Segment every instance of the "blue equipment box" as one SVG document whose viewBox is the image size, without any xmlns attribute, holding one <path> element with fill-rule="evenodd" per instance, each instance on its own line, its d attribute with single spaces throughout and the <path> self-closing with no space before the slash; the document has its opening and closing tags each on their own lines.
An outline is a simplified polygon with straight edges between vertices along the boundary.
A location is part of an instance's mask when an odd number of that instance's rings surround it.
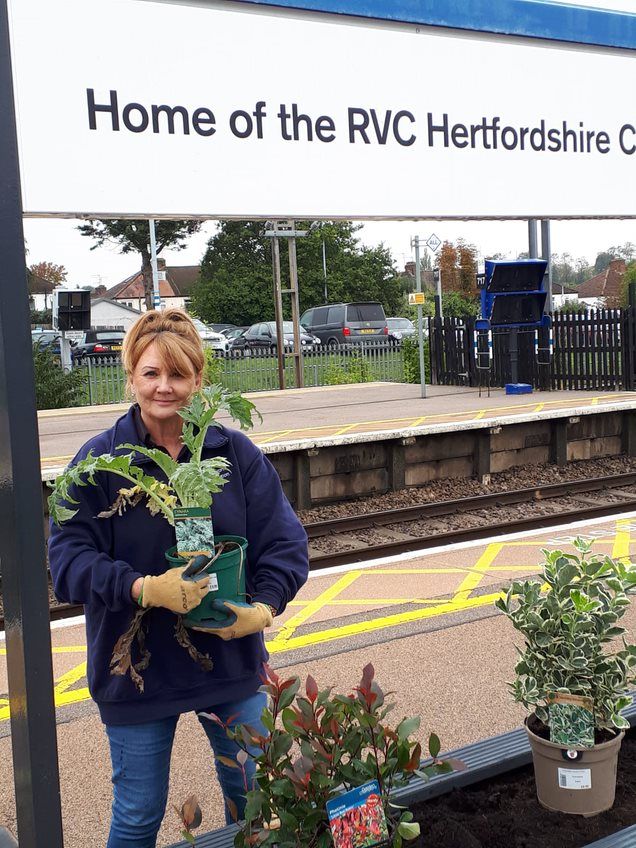
<svg viewBox="0 0 636 848">
<path fill-rule="evenodd" d="M 521 383 L 509 383 L 505 385 L 505 391 L 506 395 L 511 395 L 530 394 L 533 390 L 531 384 Z"/>
</svg>

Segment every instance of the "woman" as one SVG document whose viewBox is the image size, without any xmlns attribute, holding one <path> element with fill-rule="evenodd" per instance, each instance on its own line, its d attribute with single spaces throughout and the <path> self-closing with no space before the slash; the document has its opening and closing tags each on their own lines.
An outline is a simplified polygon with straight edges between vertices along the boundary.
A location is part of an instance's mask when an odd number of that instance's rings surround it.
<svg viewBox="0 0 636 848">
<path fill-rule="evenodd" d="M 207 591 L 207 581 L 183 581 L 180 568 L 166 570 L 165 551 L 175 543 L 174 530 L 164 518 L 139 505 L 107 520 L 94 517 L 114 503 L 122 479 L 110 474 L 98 474 L 98 485 L 77 488 L 79 509 L 75 517 L 60 527 L 52 525 L 49 546 L 50 567 L 56 594 L 62 601 L 85 604 L 86 619 L 88 684 L 103 720 L 110 745 L 114 788 L 111 827 L 107 848 L 154 847 L 166 806 L 171 748 L 179 715 L 185 711 L 214 712 L 222 718 L 258 726 L 265 698 L 258 690 L 261 665 L 267 658 L 262 631 L 298 592 L 308 575 L 307 536 L 283 493 L 277 473 L 262 453 L 243 433 L 224 427 L 209 428 L 202 457 L 223 456 L 231 462 L 227 485 L 213 498 L 214 533 L 248 538 L 246 585 L 252 604 L 238 608 L 234 626 L 216 634 L 188 631 L 195 648 L 212 659 L 212 670 L 205 670 L 175 640 L 176 615 L 195 608 Z M 190 457 L 181 440 L 182 420 L 177 413 L 201 386 L 205 358 L 201 340 L 190 318 L 179 309 L 145 313 L 126 334 L 121 357 L 135 403 L 111 428 L 83 445 L 74 462 L 89 454 L 114 453 L 124 443 L 159 447 L 179 462 Z M 128 676 L 114 676 L 108 671 L 114 646 L 141 605 L 149 609 L 146 644 L 152 658 L 143 673 L 144 686 L 141 694 Z M 234 801 L 240 817 L 245 806 L 242 773 L 215 761 L 224 796 Z M 200 720 L 216 755 L 234 757 L 236 749 L 214 722 Z M 164 480 L 161 470 L 149 458 L 138 455 L 145 472 Z"/>
</svg>

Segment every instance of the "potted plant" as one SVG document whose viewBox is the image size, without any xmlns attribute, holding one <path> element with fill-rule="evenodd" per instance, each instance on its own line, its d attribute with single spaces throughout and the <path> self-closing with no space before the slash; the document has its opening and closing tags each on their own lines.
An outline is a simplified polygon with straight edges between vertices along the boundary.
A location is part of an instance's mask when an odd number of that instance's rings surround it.
<svg viewBox="0 0 636 848">
<path fill-rule="evenodd" d="M 631 702 L 625 691 L 635 679 L 636 645 L 617 641 L 626 631 L 618 624 L 630 603 L 627 593 L 636 588 L 636 569 L 610 557 L 591 555 L 591 544 L 578 537 L 574 543 L 576 554 L 543 550 L 544 559 L 538 579 L 515 581 L 496 605 L 524 637 L 525 646 L 515 667 L 516 679 L 509 685 L 515 699 L 531 712 L 525 723 L 532 749 L 538 797 L 541 804 L 551 810 L 584 815 L 594 815 L 613 806 L 618 753 L 628 721 L 619 713 Z"/>
<path fill-rule="evenodd" d="M 235 847 L 274 845 L 289 848 L 362 848 L 389 843 L 396 848 L 419 835 L 419 826 L 410 812 L 391 801 L 392 790 L 407 783 L 415 774 L 423 778 L 450 772 L 462 763 L 438 760 L 440 745 L 437 735 L 431 734 L 428 745 L 432 761 L 421 766 L 422 745 L 411 737 L 420 725 L 420 717 L 404 718 L 392 728 L 385 719 L 395 704 L 387 701 L 375 678 L 372 664 L 365 666 L 362 679 L 351 695 L 332 694 L 332 687 L 320 691 L 313 677 L 308 675 L 304 693 L 300 694 L 300 678 L 281 679 L 269 666 L 264 666 L 261 691 L 268 693 L 268 706 L 261 713 L 265 734 L 245 725 L 230 726 L 213 714 L 200 714 L 221 725 L 240 748 L 236 760 L 220 757 L 225 765 L 243 770 L 246 794 L 245 820 L 235 838 Z M 256 763 L 256 787 L 248 787 L 244 765 L 251 756 Z M 229 802 L 233 815 L 238 818 L 235 806 Z"/>
<path fill-rule="evenodd" d="M 110 508 L 100 513 L 97 518 L 108 518 L 144 503 L 153 515 L 162 515 L 175 529 L 177 543 L 165 552 L 169 567 L 192 565 L 192 577 L 199 577 L 204 570 L 209 576 L 210 590 L 199 606 L 177 621 L 176 636 L 192 656 L 205 664 L 207 658 L 195 651 L 182 626 L 201 627 L 209 620 L 217 627 L 226 617 L 222 601 L 245 601 L 245 563 L 247 540 L 241 537 L 227 536 L 214 537 L 211 509 L 213 497 L 227 483 L 231 463 L 223 457 L 201 458 L 206 435 L 211 426 L 219 426 L 215 416 L 222 409 L 244 429 L 252 428 L 255 405 L 237 392 L 230 392 L 218 384 L 201 389 L 179 413 L 184 422 L 181 439 L 192 455 L 187 462 L 177 462 L 161 449 L 129 444 L 117 445 L 117 453 L 93 456 L 91 452 L 83 459 L 65 469 L 55 480 L 48 501 L 50 517 L 55 523 L 62 524 L 77 514 L 72 505 L 78 503 L 73 493 L 73 488 L 97 484 L 96 474 L 106 472 L 121 477 L 128 485 L 119 489 L 117 498 Z M 113 655 L 113 673 L 130 673 L 138 686 L 144 688 L 136 669 L 143 669 L 145 653 L 141 621 L 147 609 L 137 611 L 130 628 L 117 643 Z M 136 462 L 139 454 L 152 459 L 163 473 L 165 481 L 146 474 Z M 136 667 L 129 657 L 134 637 L 138 641 L 143 660 Z"/>
</svg>

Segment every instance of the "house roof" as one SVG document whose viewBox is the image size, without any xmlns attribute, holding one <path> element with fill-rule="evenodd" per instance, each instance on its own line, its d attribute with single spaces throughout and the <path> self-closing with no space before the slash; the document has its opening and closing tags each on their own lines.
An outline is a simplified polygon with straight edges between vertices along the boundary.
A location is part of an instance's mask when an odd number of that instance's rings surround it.
<svg viewBox="0 0 636 848">
<path fill-rule="evenodd" d="M 180 297 L 186 297 L 199 276 L 200 265 L 192 266 L 160 266 L 160 270 L 164 270 L 167 278 L 159 281 L 159 293 L 161 298 Z M 107 290 L 104 297 L 112 300 L 143 298 L 144 294 L 143 278 L 141 270 Z"/>
<path fill-rule="evenodd" d="M 626 262 L 622 259 L 613 259 L 605 270 L 586 281 L 578 287 L 577 292 L 580 298 L 609 298 L 618 300 L 621 296 L 622 280 L 626 270 Z"/>
<path fill-rule="evenodd" d="M 132 313 L 136 315 L 141 315 L 140 310 L 130 307 L 124 304 L 112 299 L 105 296 L 101 296 L 96 298 L 91 301 L 91 307 L 93 307 L 99 303 L 105 303 L 114 306 L 120 310 Z"/>
<path fill-rule="evenodd" d="M 34 273 L 27 269 L 28 290 L 30 295 L 39 294 L 51 294 L 55 288 L 57 284 L 50 281 Z"/>
</svg>

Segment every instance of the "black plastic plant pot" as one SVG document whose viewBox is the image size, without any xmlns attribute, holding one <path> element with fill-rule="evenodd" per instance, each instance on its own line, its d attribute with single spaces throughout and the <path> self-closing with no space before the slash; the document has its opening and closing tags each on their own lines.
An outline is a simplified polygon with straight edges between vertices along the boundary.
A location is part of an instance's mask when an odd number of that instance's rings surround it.
<svg viewBox="0 0 636 848">
<path fill-rule="evenodd" d="M 228 535 L 215 537 L 215 554 L 222 545 L 222 552 L 204 569 L 209 579 L 210 590 L 199 606 L 189 612 L 183 619 L 185 625 L 191 627 L 204 627 L 207 623 L 213 626 L 229 622 L 228 616 L 214 607 L 214 603 L 219 601 L 246 602 L 245 571 L 248 542 L 242 537 Z M 171 568 L 182 567 L 187 564 L 189 557 L 178 556 L 176 545 L 166 551 L 165 556 Z"/>
</svg>

